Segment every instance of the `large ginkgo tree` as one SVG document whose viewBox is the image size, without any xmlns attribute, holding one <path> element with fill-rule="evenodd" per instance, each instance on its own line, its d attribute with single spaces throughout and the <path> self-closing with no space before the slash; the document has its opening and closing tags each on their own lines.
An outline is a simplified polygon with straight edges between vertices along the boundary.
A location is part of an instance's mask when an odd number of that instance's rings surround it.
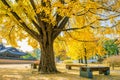
<svg viewBox="0 0 120 80">
<path fill-rule="evenodd" d="M 111 22 L 113 22 L 115 18 L 119 16 L 119 5 L 119 0 L 0 0 L 0 39 L 6 39 L 8 43 L 12 44 L 13 46 L 17 46 L 17 41 L 24 39 L 27 39 L 29 44 L 33 46 L 34 47 L 40 47 L 41 49 L 41 54 L 39 67 L 38 71 L 42 73 L 56 73 L 58 72 L 55 65 L 54 54 L 53 43 L 56 38 L 61 32 L 62 31 L 69 31 L 70 33 L 70 30 L 82 29 L 87 27 L 94 28 L 98 28 L 101 22 L 99 21 L 107 20 L 111 20 Z M 65 33 L 61 34 L 64 35 L 64 34 Z"/>
</svg>

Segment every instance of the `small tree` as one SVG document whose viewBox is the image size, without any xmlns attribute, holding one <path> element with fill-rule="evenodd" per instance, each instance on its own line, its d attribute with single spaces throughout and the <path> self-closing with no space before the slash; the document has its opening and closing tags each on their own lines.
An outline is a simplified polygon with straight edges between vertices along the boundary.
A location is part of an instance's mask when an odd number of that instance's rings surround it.
<svg viewBox="0 0 120 80">
<path fill-rule="evenodd" d="M 115 66 L 116 68 L 116 66 L 120 67 L 120 55 L 116 55 L 118 56 L 113 56 L 109 57 L 104 60 L 105 63 L 109 63 L 109 66 L 111 66 L 113 70 Z"/>
<path fill-rule="evenodd" d="M 118 44 L 114 43 L 117 41 L 115 40 L 108 40 L 104 42 L 104 47 L 107 52 L 107 55 L 111 56 L 112 55 L 118 55 L 119 53 Z"/>
</svg>

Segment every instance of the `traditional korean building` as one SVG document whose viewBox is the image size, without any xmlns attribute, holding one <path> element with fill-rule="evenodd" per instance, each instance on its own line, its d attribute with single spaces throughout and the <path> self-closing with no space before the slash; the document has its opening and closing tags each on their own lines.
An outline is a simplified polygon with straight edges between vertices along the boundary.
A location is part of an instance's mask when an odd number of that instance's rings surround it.
<svg viewBox="0 0 120 80">
<path fill-rule="evenodd" d="M 22 56 L 26 55 L 26 53 L 22 52 L 17 49 L 13 47 L 6 47 L 2 44 L 0 44 L 0 58 L 3 58 L 1 59 L 6 58 L 17 58 L 18 59 Z"/>
</svg>

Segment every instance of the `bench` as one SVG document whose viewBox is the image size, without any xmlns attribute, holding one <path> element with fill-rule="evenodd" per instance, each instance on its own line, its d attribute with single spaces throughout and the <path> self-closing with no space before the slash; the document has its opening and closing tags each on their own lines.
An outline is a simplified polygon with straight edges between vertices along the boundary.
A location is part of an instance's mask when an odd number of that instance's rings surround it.
<svg viewBox="0 0 120 80">
<path fill-rule="evenodd" d="M 87 66 L 86 64 L 66 64 L 66 69 L 71 70 L 72 68 L 70 67 L 76 67 Z"/>
<path fill-rule="evenodd" d="M 100 66 L 96 66 L 92 67 L 94 66 L 88 67 L 87 67 L 83 66 L 85 67 L 80 67 L 80 76 L 89 78 L 93 78 L 93 73 L 91 72 L 95 71 L 99 71 L 99 74 L 109 75 L 110 73 L 110 68 L 108 67 Z"/>
<path fill-rule="evenodd" d="M 39 66 L 40 61 L 33 61 L 35 62 L 31 64 L 31 68 L 33 69 L 37 69 L 38 64 Z"/>
<path fill-rule="evenodd" d="M 6 59 L 0 59 L 0 64 L 31 64 L 31 68 L 34 69 L 36 69 L 39 64 L 39 61 L 37 60 L 18 60 Z"/>
</svg>

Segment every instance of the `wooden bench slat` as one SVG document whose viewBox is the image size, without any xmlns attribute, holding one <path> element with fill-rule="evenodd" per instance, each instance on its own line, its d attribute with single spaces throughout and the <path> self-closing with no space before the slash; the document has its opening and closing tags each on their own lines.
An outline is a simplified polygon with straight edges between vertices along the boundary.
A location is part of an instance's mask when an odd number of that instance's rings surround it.
<svg viewBox="0 0 120 80">
<path fill-rule="evenodd" d="M 86 66 L 86 64 L 66 64 L 66 68 L 70 70 L 72 66 L 73 67 L 77 67 Z"/>
<path fill-rule="evenodd" d="M 37 60 L 34 61 L 30 60 L 17 60 L 5 59 L 0 59 L 0 64 L 31 64 L 31 67 L 34 68 L 39 64 L 39 61 Z"/>
</svg>

